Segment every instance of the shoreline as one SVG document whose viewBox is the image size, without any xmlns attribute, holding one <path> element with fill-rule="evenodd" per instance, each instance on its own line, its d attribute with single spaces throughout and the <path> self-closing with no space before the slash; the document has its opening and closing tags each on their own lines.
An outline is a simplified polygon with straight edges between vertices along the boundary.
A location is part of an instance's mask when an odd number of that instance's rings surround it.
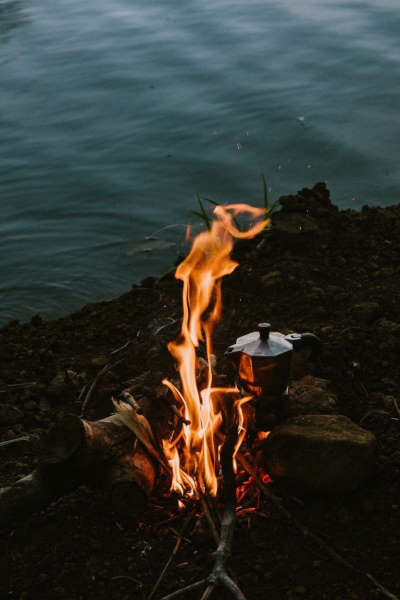
<svg viewBox="0 0 400 600">
<path fill-rule="evenodd" d="M 86 307 L 98 304 L 99 305 L 115 301 L 131 291 L 128 287 L 127 289 L 117 296 L 112 295 L 109 299 L 101 299 L 90 301 L 59 316 L 49 317 L 44 316 L 39 312 L 33 314 L 25 319 L 15 318 L 0 320 L 0 332 L 11 324 L 28 325 L 32 320 L 36 321 L 51 322 L 69 318 L 74 315 L 86 309 Z M 338 205 L 332 204 L 332 210 L 337 211 L 342 215 L 353 215 L 355 216 L 364 214 L 368 211 L 385 211 L 396 211 L 400 205 L 399 203 L 387 206 L 373 206 L 365 205 L 358 209 L 346 208 L 342 209 Z M 296 226 L 303 227 L 304 232 L 309 232 L 316 228 L 310 219 L 306 219 L 304 228 L 304 221 L 301 207 L 297 214 L 297 224 L 286 215 L 286 220 L 288 229 L 287 232 L 293 232 Z M 131 289 L 139 287 L 145 282 L 151 280 L 157 281 L 161 280 L 167 275 L 174 270 L 181 256 L 177 255 L 175 261 L 175 265 L 163 270 L 162 274 L 149 274 L 141 280 L 131 285 Z M 276 201 L 280 203 L 281 199 L 295 197 L 296 194 L 288 196 L 283 195 Z M 325 186 L 325 182 L 316 185 Z M 303 190 L 313 189 L 315 188 L 303 188 Z M 300 189 L 297 195 L 303 191 Z M 273 219 L 276 219 L 276 212 Z"/>
</svg>

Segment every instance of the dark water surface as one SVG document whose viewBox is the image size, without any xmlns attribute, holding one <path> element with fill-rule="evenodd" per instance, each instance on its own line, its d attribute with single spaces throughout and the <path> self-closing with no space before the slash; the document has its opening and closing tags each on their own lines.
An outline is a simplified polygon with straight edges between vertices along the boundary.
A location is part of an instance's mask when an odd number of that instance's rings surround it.
<svg viewBox="0 0 400 600">
<path fill-rule="evenodd" d="M 341 206 L 358 208 L 363 204 L 389 205 L 398 202 L 400 175 L 398 163 L 399 117 L 400 13 L 398 0 L 333 1 L 253 0 L 194 0 L 159 2 L 120 0 L 0 0 L 0 322 L 13 318 L 29 319 L 35 312 L 50 318 L 64 314 L 90 301 L 116 296 L 147 275 L 164 272 L 176 257 L 191 210 L 196 208 L 195 192 L 223 201 L 261 202 L 260 171 L 266 173 L 273 198 L 325 179 L 335 202 Z M 160 232 L 154 241 L 145 241 L 146 236 L 167 225 L 176 225 Z"/>
</svg>

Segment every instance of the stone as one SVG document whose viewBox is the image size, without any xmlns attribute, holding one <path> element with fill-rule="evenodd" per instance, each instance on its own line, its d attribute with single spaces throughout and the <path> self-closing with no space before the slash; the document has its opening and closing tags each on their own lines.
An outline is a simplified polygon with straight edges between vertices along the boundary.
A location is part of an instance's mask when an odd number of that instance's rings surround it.
<svg viewBox="0 0 400 600">
<path fill-rule="evenodd" d="M 331 384 L 329 380 L 306 375 L 302 379 L 292 382 L 289 387 L 288 412 L 289 417 L 312 414 L 334 414 L 337 409 L 337 396 L 329 389 Z"/>
<path fill-rule="evenodd" d="M 361 428 L 343 415 L 306 415 L 292 418 L 284 424 L 276 427 L 262 445 L 263 465 L 273 480 L 281 482 L 297 489 L 320 493 L 339 493 L 354 491 L 374 472 L 376 448 L 375 435 Z"/>
<path fill-rule="evenodd" d="M 23 413 L 16 407 L 12 405 L 6 404 L 0 404 L 0 424 L 3 426 L 8 425 L 12 425 L 19 422 L 23 420 Z"/>
</svg>

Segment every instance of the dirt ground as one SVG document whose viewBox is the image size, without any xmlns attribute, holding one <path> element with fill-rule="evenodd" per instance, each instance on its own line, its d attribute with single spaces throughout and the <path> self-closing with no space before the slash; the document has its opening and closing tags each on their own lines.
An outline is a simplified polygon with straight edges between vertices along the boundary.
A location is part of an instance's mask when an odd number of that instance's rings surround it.
<svg viewBox="0 0 400 600">
<path fill-rule="evenodd" d="M 336 563 L 309 539 L 305 538 L 264 499 L 260 509 L 238 521 L 230 567 L 247 599 L 366 600 L 385 596 L 364 576 L 367 571 L 395 595 L 400 595 L 399 561 L 400 501 L 399 491 L 400 453 L 400 282 L 400 205 L 386 208 L 364 208 L 361 212 L 341 211 L 331 204 L 324 184 L 281 199 L 283 210 L 274 215 L 272 229 L 254 240 L 236 245 L 235 255 L 241 266 L 223 282 L 224 314 L 216 333 L 216 353 L 218 358 L 238 336 L 254 330 L 259 321 L 271 321 L 274 331 L 314 331 L 323 341 L 323 356 L 314 369 L 314 376 L 328 379 L 338 398 L 339 411 L 375 434 L 379 448 L 375 475 L 353 494 L 318 496 L 281 489 L 276 483 L 269 484 L 292 514 L 357 568 L 356 572 Z M 36 316 L 27 325 L 12 321 L 0 331 L 0 437 L 2 441 L 27 434 L 30 440 L 0 447 L 0 485 L 6 485 L 31 471 L 36 462 L 36 441 L 55 420 L 66 413 L 81 413 L 80 392 L 113 357 L 121 361 L 101 378 L 88 409 L 89 418 L 98 419 L 112 412 L 110 397 L 125 387 L 130 379 L 146 373 L 143 386 L 148 393 L 175 369 L 165 344 L 178 333 L 181 307 L 180 284 L 171 274 L 159 280 L 148 278 L 117 299 L 89 305 L 67 317 L 47 322 Z M 174 547 L 183 517 L 165 496 L 156 492 L 141 520 L 121 522 L 113 512 L 106 492 L 83 487 L 20 522 L 11 522 L 0 533 L 0 597 L 23 600 L 112 600 L 145 599 Z M 188 533 L 155 599 L 208 575 L 212 561 L 213 541 L 201 523 Z M 214 597 L 230 598 L 223 590 Z M 194 593 L 185 597 L 198 598 L 202 593 Z"/>
</svg>

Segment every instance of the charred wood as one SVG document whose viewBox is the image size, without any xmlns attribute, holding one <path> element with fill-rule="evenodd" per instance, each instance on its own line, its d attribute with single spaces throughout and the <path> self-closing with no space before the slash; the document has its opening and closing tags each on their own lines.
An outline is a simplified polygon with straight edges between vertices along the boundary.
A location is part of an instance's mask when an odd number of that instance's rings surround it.
<svg viewBox="0 0 400 600">
<path fill-rule="evenodd" d="M 22 518 L 33 512 L 43 509 L 56 499 L 69 493 L 82 484 L 110 490 L 112 504 L 117 512 L 139 514 L 147 504 L 147 498 L 152 490 L 157 473 L 155 463 L 132 432 L 123 423 L 118 415 L 113 415 L 102 420 L 91 422 L 69 414 L 63 418 L 42 437 L 39 444 L 39 464 L 32 473 L 20 479 L 11 486 L 0 488 L 0 525 L 6 525 L 11 519 Z"/>
</svg>

